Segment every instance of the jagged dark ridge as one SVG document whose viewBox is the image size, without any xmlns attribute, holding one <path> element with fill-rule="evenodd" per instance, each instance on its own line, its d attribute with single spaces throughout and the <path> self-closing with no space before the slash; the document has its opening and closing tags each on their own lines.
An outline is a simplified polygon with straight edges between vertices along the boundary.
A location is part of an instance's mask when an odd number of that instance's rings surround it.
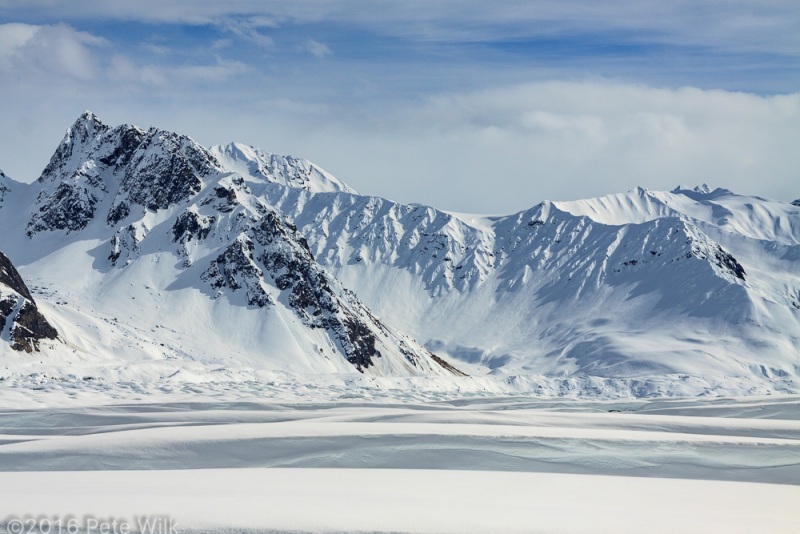
<svg viewBox="0 0 800 534">
<path fill-rule="evenodd" d="M 0 251 L 0 286 L 4 286 L 12 291 L 4 295 L 0 290 L 0 332 L 4 331 L 9 322 L 11 323 L 9 331 L 9 341 L 13 349 L 18 351 L 33 352 L 39 350 L 39 341 L 45 339 L 52 340 L 58 338 L 58 333 L 49 323 L 40 312 L 29 290 L 16 269 L 8 258 Z"/>
</svg>

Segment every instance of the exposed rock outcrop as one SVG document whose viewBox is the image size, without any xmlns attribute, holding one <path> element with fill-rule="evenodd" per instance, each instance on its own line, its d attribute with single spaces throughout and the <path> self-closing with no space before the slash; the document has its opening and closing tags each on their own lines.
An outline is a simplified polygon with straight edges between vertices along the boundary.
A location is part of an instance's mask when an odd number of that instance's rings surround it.
<svg viewBox="0 0 800 534">
<path fill-rule="evenodd" d="M 58 333 L 40 312 L 30 292 L 16 269 L 6 256 L 0 251 L 0 342 L 8 342 L 14 350 L 29 352 L 39 351 L 39 342 L 44 339 L 53 340 L 58 337 Z"/>
</svg>

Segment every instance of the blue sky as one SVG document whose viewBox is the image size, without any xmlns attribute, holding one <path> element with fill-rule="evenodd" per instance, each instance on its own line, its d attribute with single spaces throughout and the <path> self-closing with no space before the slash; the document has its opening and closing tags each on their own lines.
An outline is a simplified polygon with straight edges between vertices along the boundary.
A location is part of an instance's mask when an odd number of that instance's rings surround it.
<svg viewBox="0 0 800 534">
<path fill-rule="evenodd" d="M 360 191 L 460 211 L 504 213 L 522 209 L 546 198 L 568 199 L 626 190 L 638 185 L 657 190 L 699 182 L 790 200 L 800 196 L 800 32 L 800 4 L 795 1 L 592 2 L 584 1 L 319 1 L 263 2 L 237 1 L 0 1 L 0 96 L 6 104 L 0 110 L 0 169 L 25 182 L 36 178 L 68 125 L 86 108 L 95 111 L 105 122 L 153 125 L 186 133 L 205 145 L 238 140 L 267 150 L 310 158 Z"/>
</svg>

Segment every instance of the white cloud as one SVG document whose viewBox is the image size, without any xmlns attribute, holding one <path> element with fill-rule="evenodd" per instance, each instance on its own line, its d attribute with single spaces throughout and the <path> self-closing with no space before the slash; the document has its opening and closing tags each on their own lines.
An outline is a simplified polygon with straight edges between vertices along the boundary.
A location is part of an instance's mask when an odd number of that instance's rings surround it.
<svg viewBox="0 0 800 534">
<path fill-rule="evenodd" d="M 6 24 L 0 25 L 0 68 L 7 71 L 11 69 L 14 63 L 21 54 L 23 47 L 32 39 L 39 29 L 39 26 L 17 23 Z"/>
<path fill-rule="evenodd" d="M 371 113 L 353 114 L 350 109 L 333 116 L 328 108 L 320 118 L 274 115 L 269 120 L 280 136 L 257 131 L 247 122 L 237 124 L 252 144 L 273 144 L 316 161 L 359 190 L 408 202 L 423 202 L 454 210 L 501 213 L 522 209 L 544 199 L 570 199 L 624 191 L 639 185 L 653 189 L 670 189 L 681 183 L 703 183 L 788 200 L 800 197 L 797 175 L 800 157 L 795 145 L 800 137 L 800 94 L 769 96 L 685 88 L 675 90 L 606 82 L 551 82 L 519 85 L 482 91 L 433 96 L 421 104 L 382 109 L 377 118 Z"/>
<path fill-rule="evenodd" d="M 321 59 L 332 54 L 331 49 L 325 44 L 317 41 L 313 39 L 308 39 L 304 44 L 301 49 L 319 59 Z"/>
<path fill-rule="evenodd" d="M 108 75 L 110 79 L 116 82 L 130 83 L 148 85 L 163 86 L 167 84 L 167 79 L 163 69 L 150 65 L 138 65 L 128 58 L 119 54 L 112 57 L 110 63 L 108 70 Z"/>
<path fill-rule="evenodd" d="M 199 82 L 208 83 L 216 83 L 230 81 L 239 76 L 251 72 L 251 68 L 242 62 L 217 58 L 214 63 L 181 65 L 165 65 L 139 64 L 124 55 L 116 55 L 111 58 L 107 72 L 109 83 L 128 84 L 127 89 L 131 89 L 130 84 L 143 87 L 154 87 L 162 89 L 162 94 L 166 93 L 169 97 L 169 91 L 174 91 L 176 95 L 186 90 L 186 86 Z M 198 94 L 192 91 L 193 98 Z"/>
<path fill-rule="evenodd" d="M 478 91 L 441 94 L 413 102 L 376 101 L 364 107 L 263 96 L 247 100 L 250 94 L 173 92 L 167 84 L 155 99 L 149 91 L 133 94 L 102 87 L 84 94 L 43 100 L 37 95 L 15 100 L 19 114 L 5 108 L 6 129 L 0 130 L 0 165 L 10 176 L 32 179 L 42 170 L 65 127 L 87 106 L 111 124 L 135 123 L 145 127 L 153 125 L 187 134 L 207 145 L 238 140 L 274 152 L 305 157 L 318 163 L 360 191 L 406 202 L 420 202 L 458 211 L 505 213 L 523 209 L 545 199 L 572 199 L 628 190 L 638 185 L 657 190 L 702 183 L 784 200 L 800 198 L 798 139 L 800 135 L 800 93 L 772 96 L 688 88 L 668 89 L 600 81 L 531 83 Z M 206 70 L 173 73 L 185 80 L 219 79 L 242 68 L 235 65 L 213 64 Z M 132 76 L 146 75 L 132 65 Z"/>
<path fill-rule="evenodd" d="M 89 79 L 95 75 L 97 67 L 90 48 L 106 44 L 105 40 L 84 32 L 77 31 L 64 24 L 38 26 L 18 23 L 0 24 L 0 70 L 17 74 L 34 72 L 49 75 L 64 75 L 79 79 Z"/>
<path fill-rule="evenodd" d="M 169 48 L 163 45 L 152 43 L 144 43 L 142 46 L 143 49 L 150 53 L 158 56 L 162 56 L 167 54 L 170 50 Z"/>
<path fill-rule="evenodd" d="M 215 50 L 219 50 L 233 46 L 233 42 L 229 39 L 216 39 L 211 44 L 211 48 Z"/>
</svg>

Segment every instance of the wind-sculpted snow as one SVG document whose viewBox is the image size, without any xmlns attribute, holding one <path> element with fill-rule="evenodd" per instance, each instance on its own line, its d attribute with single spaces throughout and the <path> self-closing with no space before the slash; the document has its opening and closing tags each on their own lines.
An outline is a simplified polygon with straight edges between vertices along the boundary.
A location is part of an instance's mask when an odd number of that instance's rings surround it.
<svg viewBox="0 0 800 534">
<path fill-rule="evenodd" d="M 357 532 L 460 533 L 534 532 L 627 534 L 693 532 L 797 534 L 800 524 L 796 505 L 800 496 L 800 425 L 797 397 L 734 399 L 667 399 L 606 401 L 432 394 L 417 398 L 411 390 L 372 390 L 379 398 L 351 388 L 312 388 L 306 379 L 307 390 L 274 398 L 272 392 L 215 391 L 155 394 L 135 401 L 102 402 L 96 395 L 45 408 L 29 395 L 5 404 L 0 416 L 0 499 L 8 513 L 0 519 L 0 530 L 18 532 L 23 524 L 51 528 L 60 517 L 74 530 L 166 532 L 171 524 L 180 532 Z"/>
<path fill-rule="evenodd" d="M 592 289 L 638 283 L 642 291 L 668 289 L 670 293 L 681 292 L 691 286 L 691 281 L 675 279 L 665 284 L 667 277 L 683 276 L 687 270 L 681 262 L 691 265 L 700 260 L 696 267 L 712 276 L 708 281 L 715 282 L 714 276 L 720 278 L 719 289 L 745 280 L 743 267 L 733 257 L 696 227 L 681 219 L 669 217 L 642 223 L 614 226 L 597 223 L 586 217 L 574 217 L 553 207 L 543 206 L 497 224 L 496 257 L 500 269 L 501 289 L 512 290 L 517 284 L 525 284 L 534 273 L 546 274 L 531 283 L 557 288 L 556 294 L 578 298 Z M 700 304 L 693 296 L 702 296 L 688 291 L 682 295 L 683 304 L 689 309 Z"/>
<path fill-rule="evenodd" d="M 143 352 L 163 370 L 190 361 L 218 369 L 237 367 L 321 373 L 355 370 L 380 375 L 401 374 L 484 374 L 541 394 L 553 379 L 591 389 L 600 380 L 596 395 L 605 396 L 611 382 L 622 381 L 631 395 L 713 394 L 737 383 L 744 393 L 797 391 L 800 337 L 800 207 L 705 186 L 661 192 L 637 188 L 627 193 L 571 202 L 543 202 L 516 214 L 489 217 L 453 213 L 361 195 L 309 161 L 233 144 L 206 149 L 187 137 L 153 128 L 108 127 L 88 111 L 71 127 L 39 180 L 28 187 L 0 176 L 0 222 L 10 230 L 0 237 L 0 245 L 24 260 L 21 265 L 44 286 L 40 299 L 58 302 L 68 294 L 73 304 L 56 312 L 65 325 L 91 314 L 103 325 L 66 329 L 70 342 L 88 354 L 127 354 L 127 363 Z"/>
</svg>

